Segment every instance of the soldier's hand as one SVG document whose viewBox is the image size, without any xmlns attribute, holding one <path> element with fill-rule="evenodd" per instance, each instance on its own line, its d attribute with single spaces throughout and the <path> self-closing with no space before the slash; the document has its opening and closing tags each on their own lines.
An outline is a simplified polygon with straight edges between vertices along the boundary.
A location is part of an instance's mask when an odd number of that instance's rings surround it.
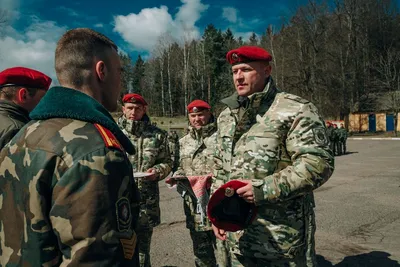
<svg viewBox="0 0 400 267">
<path fill-rule="evenodd" d="M 249 180 L 239 180 L 242 182 L 248 184 L 236 190 L 236 193 L 241 197 L 247 202 L 250 203 L 254 203 L 254 195 L 252 186 L 252 182 Z"/>
<path fill-rule="evenodd" d="M 216 237 L 217 238 L 223 241 L 226 240 L 226 231 L 222 229 L 217 228 L 215 225 L 212 225 L 212 228 L 214 233 Z"/>
<path fill-rule="evenodd" d="M 159 174 L 155 169 L 151 168 L 149 169 L 145 172 L 150 173 L 152 174 L 143 178 L 144 179 L 148 181 L 154 181 L 158 180 L 159 176 Z"/>
</svg>

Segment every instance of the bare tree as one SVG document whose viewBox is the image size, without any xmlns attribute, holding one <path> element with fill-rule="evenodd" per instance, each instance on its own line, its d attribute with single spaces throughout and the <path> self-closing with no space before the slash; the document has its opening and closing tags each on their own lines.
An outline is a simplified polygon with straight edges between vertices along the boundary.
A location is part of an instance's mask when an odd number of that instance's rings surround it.
<svg viewBox="0 0 400 267">
<path fill-rule="evenodd" d="M 398 118 L 400 110 L 400 52 L 395 48 L 391 48 L 386 50 L 384 54 L 379 55 L 379 59 L 377 64 L 375 66 L 375 70 L 380 74 L 377 79 L 378 85 L 381 89 L 381 90 L 386 91 L 384 96 L 379 96 L 384 101 L 379 101 L 385 110 L 394 113 L 394 132 L 397 137 L 397 130 Z"/>
</svg>

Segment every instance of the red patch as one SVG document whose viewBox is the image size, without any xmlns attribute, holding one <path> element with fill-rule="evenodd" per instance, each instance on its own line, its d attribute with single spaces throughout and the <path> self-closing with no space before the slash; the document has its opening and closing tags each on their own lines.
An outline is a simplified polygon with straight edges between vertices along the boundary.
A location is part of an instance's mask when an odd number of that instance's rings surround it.
<svg viewBox="0 0 400 267">
<path fill-rule="evenodd" d="M 111 131 L 104 127 L 99 124 L 94 124 L 95 128 L 96 127 L 100 134 L 107 148 L 116 148 L 123 151 L 123 149 L 121 145 Z"/>
</svg>

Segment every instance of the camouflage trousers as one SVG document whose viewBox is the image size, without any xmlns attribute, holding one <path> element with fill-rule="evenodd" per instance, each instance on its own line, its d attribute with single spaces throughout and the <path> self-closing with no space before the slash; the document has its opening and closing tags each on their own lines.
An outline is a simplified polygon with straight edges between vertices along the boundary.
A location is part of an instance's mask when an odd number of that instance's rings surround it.
<svg viewBox="0 0 400 267">
<path fill-rule="evenodd" d="M 308 267 L 308 266 L 306 262 L 305 255 L 302 255 L 294 259 L 280 260 L 275 260 L 271 261 L 263 259 L 250 257 L 246 257 L 238 254 L 232 253 L 229 253 L 229 261 L 230 261 L 227 267 Z"/>
<path fill-rule="evenodd" d="M 195 259 L 195 267 L 225 267 L 227 262 L 227 254 L 226 249 L 225 242 L 216 239 L 213 231 L 195 231 L 191 229 L 190 234 L 193 244 L 193 248 Z"/>
<path fill-rule="evenodd" d="M 151 229 L 145 229 L 138 231 L 137 232 L 138 243 L 139 249 L 139 257 L 140 267 L 151 267 L 150 254 L 151 240 L 153 232 L 153 228 L 149 228 Z"/>
</svg>

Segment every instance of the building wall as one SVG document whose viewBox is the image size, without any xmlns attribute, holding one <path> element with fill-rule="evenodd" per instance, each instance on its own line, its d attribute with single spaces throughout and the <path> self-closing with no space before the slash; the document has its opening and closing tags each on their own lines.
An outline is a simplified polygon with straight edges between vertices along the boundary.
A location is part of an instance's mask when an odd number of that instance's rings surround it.
<svg viewBox="0 0 400 267">
<path fill-rule="evenodd" d="M 349 127 L 348 127 L 350 132 L 361 132 L 368 131 L 369 122 L 368 121 L 368 114 L 358 113 L 354 113 L 356 114 L 350 114 L 349 117 Z"/>
<path fill-rule="evenodd" d="M 378 132 L 382 131 L 386 131 L 386 114 L 384 113 L 377 113 L 375 114 L 376 118 L 376 131 Z"/>
<path fill-rule="evenodd" d="M 349 131 L 352 132 L 365 132 L 369 130 L 369 114 L 371 113 L 355 113 L 349 115 Z M 375 114 L 376 120 L 376 131 L 386 131 L 386 114 L 384 113 L 377 113 Z M 400 113 L 397 117 L 398 122 L 397 127 L 397 131 L 399 131 L 400 133 Z"/>
</svg>

